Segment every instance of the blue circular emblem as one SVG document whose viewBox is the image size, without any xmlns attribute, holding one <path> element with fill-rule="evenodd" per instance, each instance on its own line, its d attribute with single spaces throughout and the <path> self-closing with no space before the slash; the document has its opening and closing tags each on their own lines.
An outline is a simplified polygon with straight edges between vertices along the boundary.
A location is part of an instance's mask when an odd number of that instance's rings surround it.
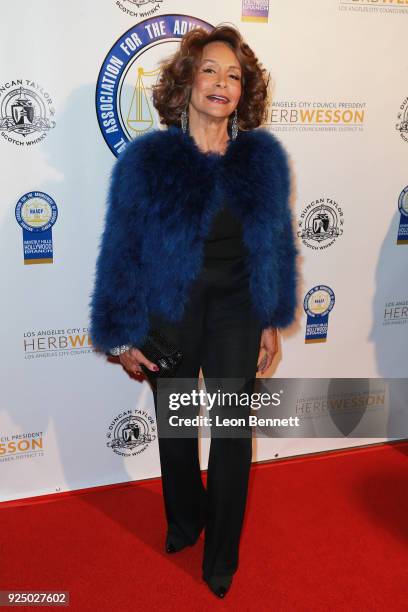
<svg viewBox="0 0 408 612">
<path fill-rule="evenodd" d="M 402 191 L 399 196 L 398 202 L 398 206 L 400 213 L 406 217 L 408 217 L 408 186 L 406 186 Z"/>
<path fill-rule="evenodd" d="M 52 197 L 43 192 L 33 191 L 25 194 L 20 198 L 16 205 L 15 212 L 16 220 L 22 228 L 30 232 L 44 232 L 50 229 L 56 222 L 58 214 L 57 206 Z"/>
<path fill-rule="evenodd" d="M 203 20 L 188 15 L 176 14 L 167 14 L 149 18 L 136 24 L 122 35 L 111 48 L 106 56 L 99 73 L 96 88 L 96 109 L 99 125 L 104 138 L 112 153 L 117 156 L 130 140 L 157 126 L 158 122 L 157 112 L 152 104 L 149 88 L 160 73 L 159 61 L 177 51 L 179 46 L 178 42 L 186 32 L 199 26 L 210 32 L 214 27 Z M 166 43 L 166 53 L 163 54 L 163 43 Z"/>
<path fill-rule="evenodd" d="M 329 287 L 325 285 L 318 285 L 309 290 L 304 299 L 304 311 L 311 317 L 319 317 L 327 315 L 333 308 L 335 301 L 335 296 L 333 290 Z"/>
</svg>

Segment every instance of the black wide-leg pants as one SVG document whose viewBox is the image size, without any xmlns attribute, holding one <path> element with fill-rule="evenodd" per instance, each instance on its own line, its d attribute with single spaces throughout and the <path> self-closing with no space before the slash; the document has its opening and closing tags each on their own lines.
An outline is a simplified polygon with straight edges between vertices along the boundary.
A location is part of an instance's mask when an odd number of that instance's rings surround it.
<svg viewBox="0 0 408 612">
<path fill-rule="evenodd" d="M 207 474 L 207 490 L 202 483 L 198 450 L 198 438 L 161 437 L 158 430 L 163 494 L 169 536 L 176 547 L 195 542 L 205 525 L 205 542 L 202 568 L 204 577 L 233 573 L 238 569 L 240 535 L 246 506 L 249 473 L 252 457 L 252 437 L 215 437 L 212 433 Z M 198 378 L 201 366 L 205 382 L 209 379 L 242 377 L 250 381 L 255 379 L 261 338 L 261 327 L 252 309 L 248 273 L 241 257 L 230 260 L 212 260 L 204 263 L 201 273 L 192 285 L 183 319 L 177 323 L 168 322 L 155 315 L 151 317 L 151 325 L 173 340 L 184 353 L 184 358 L 177 373 L 177 378 Z M 155 382 L 151 378 L 156 412 L 158 408 Z"/>
</svg>

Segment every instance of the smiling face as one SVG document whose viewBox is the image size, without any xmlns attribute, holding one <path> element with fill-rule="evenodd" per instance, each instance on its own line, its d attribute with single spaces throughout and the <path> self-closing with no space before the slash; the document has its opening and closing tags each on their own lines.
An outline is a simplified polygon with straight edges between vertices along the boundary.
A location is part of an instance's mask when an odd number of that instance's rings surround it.
<svg viewBox="0 0 408 612">
<path fill-rule="evenodd" d="M 229 116 L 235 109 L 238 104 L 242 90 L 242 70 L 234 52 L 226 43 L 215 41 L 204 46 L 201 58 L 198 65 L 192 89 L 190 103 L 196 111 L 213 117 L 224 118 Z"/>
</svg>

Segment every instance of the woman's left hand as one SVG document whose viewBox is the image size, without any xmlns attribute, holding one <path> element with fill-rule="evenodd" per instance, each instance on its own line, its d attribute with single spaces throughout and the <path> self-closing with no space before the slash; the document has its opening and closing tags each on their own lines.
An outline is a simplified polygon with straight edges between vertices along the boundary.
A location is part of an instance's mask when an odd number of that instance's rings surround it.
<svg viewBox="0 0 408 612">
<path fill-rule="evenodd" d="M 276 328 L 266 328 L 262 332 L 259 357 L 263 348 L 266 352 L 262 360 L 258 362 L 258 366 L 257 371 L 264 373 L 270 366 L 274 358 L 278 351 L 278 334 Z"/>
</svg>

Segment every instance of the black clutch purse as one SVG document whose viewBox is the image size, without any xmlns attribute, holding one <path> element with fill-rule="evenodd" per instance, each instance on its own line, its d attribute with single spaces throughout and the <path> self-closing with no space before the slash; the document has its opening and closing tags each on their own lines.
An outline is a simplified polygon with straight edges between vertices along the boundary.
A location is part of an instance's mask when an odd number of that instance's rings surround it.
<svg viewBox="0 0 408 612">
<path fill-rule="evenodd" d="M 143 364 L 141 364 L 141 368 L 146 375 L 156 377 L 174 377 L 183 358 L 183 353 L 168 338 L 164 337 L 162 333 L 157 330 L 151 329 L 145 341 L 142 346 L 138 347 L 141 352 L 151 361 L 159 366 L 159 372 L 152 371 Z"/>
</svg>

